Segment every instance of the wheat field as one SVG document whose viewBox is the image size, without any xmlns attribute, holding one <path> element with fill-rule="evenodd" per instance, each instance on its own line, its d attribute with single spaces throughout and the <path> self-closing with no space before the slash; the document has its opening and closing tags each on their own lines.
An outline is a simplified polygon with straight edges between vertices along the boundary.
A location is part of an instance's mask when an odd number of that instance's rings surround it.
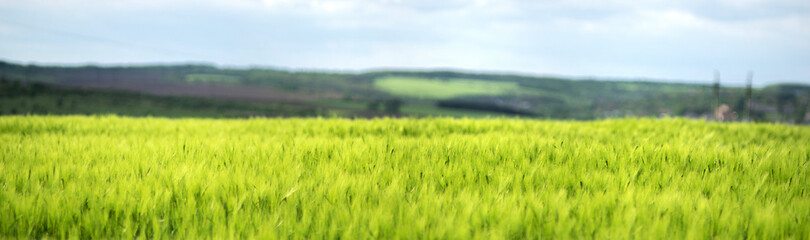
<svg viewBox="0 0 810 240">
<path fill-rule="evenodd" d="M 725 124 L 683 119 L 621 119 L 586 122 L 509 119 L 449 119 L 445 118 L 352 120 L 346 119 L 248 119 L 236 120 L 137 118 L 108 116 L 0 116 L 0 238 L 209 238 L 308 239 L 312 238 L 377 239 L 517 239 L 532 238 L 672 239 L 697 238 L 810 239 L 810 127 L 769 124 Z"/>
</svg>

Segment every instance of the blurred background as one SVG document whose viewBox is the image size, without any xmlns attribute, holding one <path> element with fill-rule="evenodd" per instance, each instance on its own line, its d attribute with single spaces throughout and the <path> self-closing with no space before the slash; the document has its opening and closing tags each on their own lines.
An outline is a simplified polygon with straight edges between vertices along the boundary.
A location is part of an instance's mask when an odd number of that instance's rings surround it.
<svg viewBox="0 0 810 240">
<path fill-rule="evenodd" d="M 359 117 L 407 116 L 496 117 L 504 116 L 582 120 L 618 117 L 659 117 L 676 116 L 727 121 L 763 121 L 803 124 L 810 122 L 810 1 L 797 0 L 681 1 L 575 1 L 467 0 L 434 1 L 310 0 L 170 0 L 88 0 L 22 1 L 0 0 L 0 114 L 115 114 L 133 116 L 194 117 L 299 117 L 318 116 Z"/>
</svg>

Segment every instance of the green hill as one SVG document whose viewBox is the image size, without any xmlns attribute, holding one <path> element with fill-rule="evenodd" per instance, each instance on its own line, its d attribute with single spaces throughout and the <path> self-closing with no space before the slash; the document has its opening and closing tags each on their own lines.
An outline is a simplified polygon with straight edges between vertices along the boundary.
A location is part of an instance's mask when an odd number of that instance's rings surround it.
<svg viewBox="0 0 810 240">
<path fill-rule="evenodd" d="M 349 117 L 399 116 L 452 116 L 456 117 L 515 116 L 562 119 L 596 119 L 613 117 L 664 116 L 679 116 L 695 118 L 708 118 L 713 115 L 714 99 L 710 85 L 630 81 L 606 81 L 591 79 L 572 79 L 553 77 L 469 73 L 445 71 L 378 71 L 359 73 L 339 73 L 298 71 L 264 68 L 220 68 L 202 65 L 70 67 L 24 65 L 0 62 L 0 75 L 7 86 L 14 82 L 22 84 L 41 83 L 51 87 L 112 90 L 132 92 L 152 96 L 177 97 L 223 101 L 239 104 L 298 106 L 307 109 L 316 109 L 315 113 L 281 110 L 247 114 L 261 116 L 270 115 L 291 116 L 327 115 Z M 775 85 L 753 90 L 750 117 L 755 121 L 809 123 L 810 87 L 803 85 Z M 742 120 L 745 110 L 745 89 L 737 87 L 723 87 L 720 92 L 720 103 L 728 105 Z M 21 101 L 15 112 L 43 112 L 30 107 L 36 99 L 17 98 L 13 101 Z M 164 113 L 168 116 L 183 115 L 185 111 L 198 111 L 193 107 L 185 107 L 176 114 Z M 71 109 L 63 109 L 52 113 L 70 113 Z M 112 112 L 127 113 L 115 110 L 103 110 L 96 113 Z M 5 107 L 0 112 L 10 114 L 10 108 Z"/>
</svg>

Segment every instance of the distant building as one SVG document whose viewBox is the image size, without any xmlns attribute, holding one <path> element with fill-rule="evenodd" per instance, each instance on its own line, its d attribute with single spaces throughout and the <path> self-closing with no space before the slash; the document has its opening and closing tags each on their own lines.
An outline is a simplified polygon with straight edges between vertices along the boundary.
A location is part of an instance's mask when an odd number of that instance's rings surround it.
<svg viewBox="0 0 810 240">
<path fill-rule="evenodd" d="M 737 117 L 737 113 L 732 111 L 730 107 L 726 104 L 722 104 L 716 109 L 714 113 L 715 117 L 716 120 L 721 121 L 736 121 Z"/>
</svg>

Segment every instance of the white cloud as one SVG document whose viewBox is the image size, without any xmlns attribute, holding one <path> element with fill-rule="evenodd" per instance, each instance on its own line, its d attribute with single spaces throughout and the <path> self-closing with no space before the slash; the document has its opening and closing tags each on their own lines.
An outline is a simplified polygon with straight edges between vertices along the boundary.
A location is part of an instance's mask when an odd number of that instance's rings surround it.
<svg viewBox="0 0 810 240">
<path fill-rule="evenodd" d="M 142 0 L 52 0 L 0 1 L 0 22 L 20 22 L 26 25 L 0 24 L 0 41 L 19 48 L 0 48 L 2 56 L 11 59 L 66 61 L 105 61 L 120 62 L 148 60 L 157 61 L 187 58 L 212 61 L 232 65 L 276 65 L 285 67 L 362 69 L 380 67 L 449 67 L 576 75 L 620 76 L 701 79 L 717 68 L 723 71 L 757 70 L 759 76 L 773 80 L 809 80 L 810 46 L 810 1 L 801 0 L 685 1 L 575 0 L 551 1 L 500 0 L 455 0 L 443 1 L 421 0 Z M 118 51 L 89 51 L 79 56 L 66 57 L 77 49 L 103 49 L 118 49 Z M 68 41 L 53 41 L 54 36 Z M 168 49 L 173 51 L 156 51 L 148 49 Z"/>
</svg>

